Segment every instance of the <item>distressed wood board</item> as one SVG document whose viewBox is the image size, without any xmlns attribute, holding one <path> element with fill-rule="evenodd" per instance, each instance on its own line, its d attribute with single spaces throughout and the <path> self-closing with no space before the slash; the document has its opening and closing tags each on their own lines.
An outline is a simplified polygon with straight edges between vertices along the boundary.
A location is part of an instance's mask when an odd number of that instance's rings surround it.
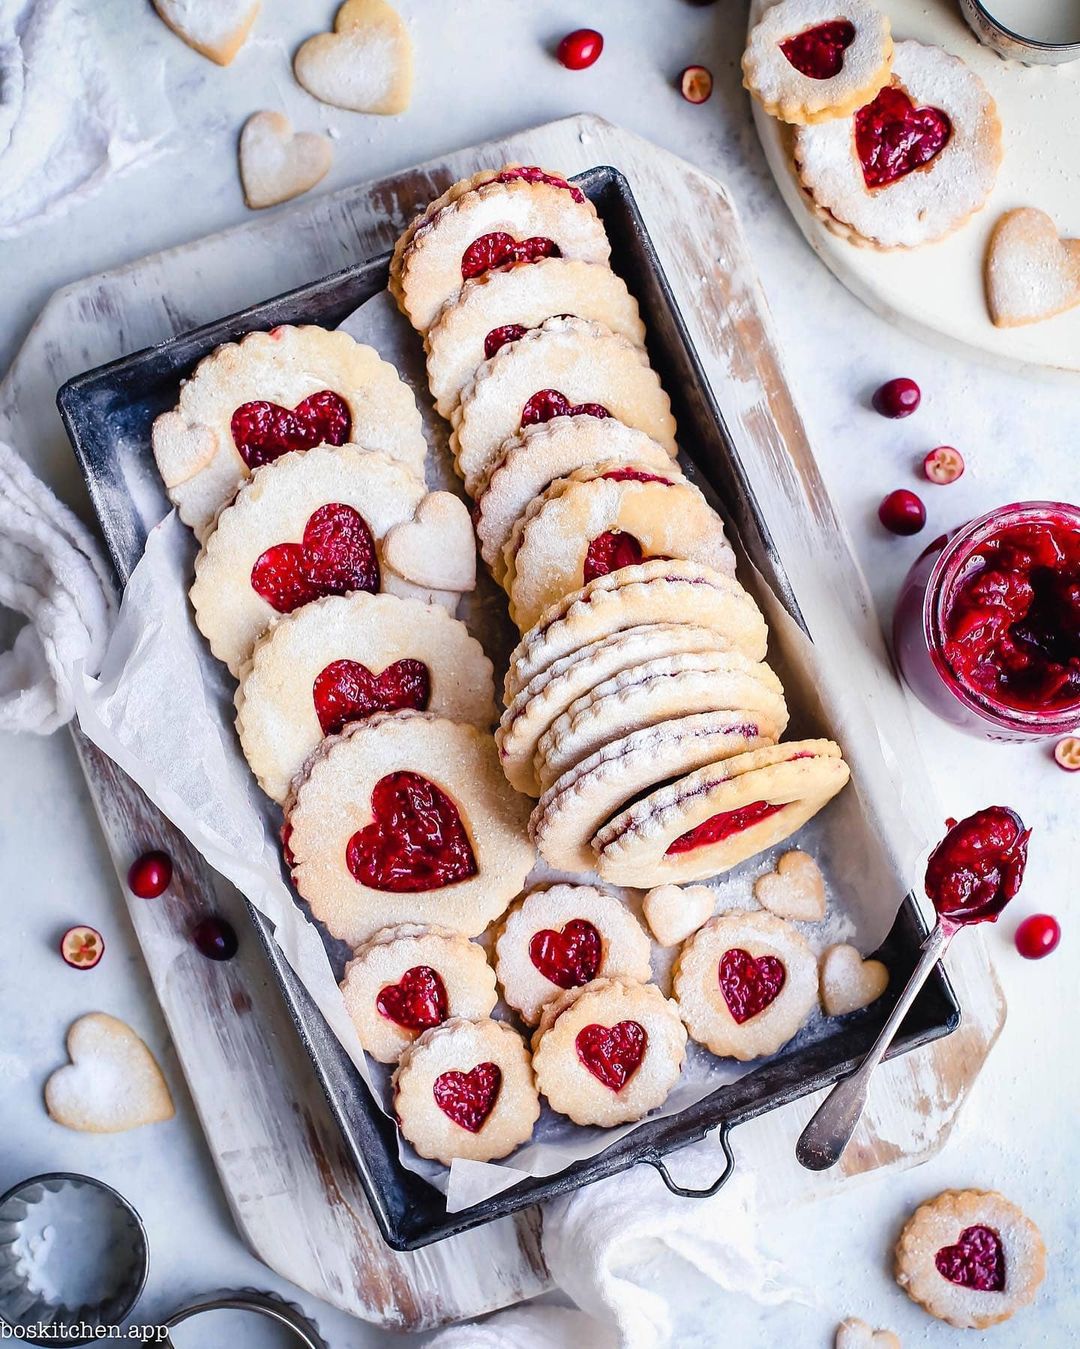
<svg viewBox="0 0 1080 1349">
<path fill-rule="evenodd" d="M 907 717 L 864 580 L 822 482 L 799 415 L 793 404 L 733 205 L 720 185 L 673 155 L 596 118 L 583 115 L 462 152 L 379 182 L 351 187 L 68 287 L 50 300 L 0 390 L 0 435 L 39 446 L 60 480 L 72 481 L 70 454 L 53 402 L 57 387 L 71 375 L 387 249 L 413 210 L 477 167 L 512 160 L 553 164 L 570 173 L 608 162 L 627 174 L 695 344 L 726 415 L 756 494 L 772 507 L 772 529 L 821 581 L 806 598 L 810 607 L 838 605 L 857 639 L 852 650 L 852 683 L 892 716 Z M 222 979 L 186 947 L 190 914 L 211 904 L 243 923 L 243 900 L 209 870 L 133 784 L 76 732 L 76 743 L 119 874 L 151 838 L 175 853 L 185 879 L 175 907 L 130 904 L 132 917 L 238 1229 L 254 1254 L 311 1294 L 368 1321 L 414 1330 L 469 1317 L 536 1295 L 547 1286 L 535 1209 L 413 1253 L 394 1253 L 382 1241 L 260 948 L 252 941 Z M 817 1103 L 812 1097 L 741 1128 L 733 1137 L 740 1164 L 757 1174 L 761 1204 L 788 1204 L 830 1192 L 854 1174 L 917 1163 L 941 1147 L 1004 1021 L 1004 1002 L 980 938 L 974 933 L 950 952 L 948 966 L 966 1015 L 957 1033 L 880 1069 L 863 1123 L 840 1168 L 820 1176 L 804 1172 L 793 1159 L 794 1138 Z"/>
</svg>

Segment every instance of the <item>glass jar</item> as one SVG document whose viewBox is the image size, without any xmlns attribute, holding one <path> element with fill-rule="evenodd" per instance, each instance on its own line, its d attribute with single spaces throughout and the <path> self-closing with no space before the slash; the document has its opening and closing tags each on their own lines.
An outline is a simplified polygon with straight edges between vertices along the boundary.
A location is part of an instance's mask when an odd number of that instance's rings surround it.
<svg viewBox="0 0 1080 1349">
<path fill-rule="evenodd" d="M 960 730 L 992 740 L 1024 741 L 1068 734 L 1080 726 L 1080 507 L 1040 501 L 1005 505 L 932 542 L 914 563 L 902 587 L 893 617 L 894 654 L 906 683 L 926 706 Z M 1033 670 L 1016 673 L 1009 665 L 1014 625 L 994 626 L 994 586 L 972 587 L 979 577 L 988 574 L 1026 595 L 1034 575 L 1037 598 L 1022 619 L 1033 613 L 1040 631 L 1019 646 L 1020 655 L 1034 652 Z M 1040 672 L 1061 670 L 1062 647 L 1067 649 L 1066 667 L 1074 664 L 1078 674 L 1055 694 L 1050 677 L 1038 688 Z M 1041 558 L 1025 568 L 1027 541 L 1058 557 L 1058 566 L 1045 566 Z M 1047 599 L 1048 588 L 1066 573 L 1079 598 L 1062 597 L 1060 589 Z M 1039 637 L 1054 641 L 1052 658 L 1039 645 Z M 967 629 L 966 645 L 957 641 L 958 632 Z M 975 660 L 981 643 L 983 660 Z"/>
</svg>

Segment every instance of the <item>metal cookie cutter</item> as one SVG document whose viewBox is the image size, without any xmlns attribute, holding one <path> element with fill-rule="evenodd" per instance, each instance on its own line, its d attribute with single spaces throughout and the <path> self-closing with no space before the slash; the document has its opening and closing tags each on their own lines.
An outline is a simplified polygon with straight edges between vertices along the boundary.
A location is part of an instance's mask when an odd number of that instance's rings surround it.
<svg viewBox="0 0 1080 1349">
<path fill-rule="evenodd" d="M 174 1330 L 182 1324 L 204 1316 L 210 1323 L 213 1313 L 224 1311 L 237 1311 L 268 1319 L 291 1331 L 296 1344 L 307 1349 L 329 1349 L 314 1321 L 307 1317 L 300 1307 L 273 1294 L 247 1288 L 239 1290 L 224 1290 L 206 1295 L 175 1313 L 164 1324 L 168 1330 Z M 212 1324 L 208 1324 L 207 1332 L 200 1335 L 200 1343 L 205 1346 L 212 1343 Z M 163 1343 L 175 1349 L 174 1342 L 170 1336 Z"/>
<path fill-rule="evenodd" d="M 1080 36 L 1073 36 L 1063 41 L 1045 41 L 1014 30 L 994 14 L 994 0 L 960 0 L 960 7 L 967 22 L 981 43 L 992 48 L 1002 56 L 1027 64 L 1063 64 L 1080 58 Z M 1038 10 L 1038 0 L 1032 0 L 1031 9 Z"/>
</svg>

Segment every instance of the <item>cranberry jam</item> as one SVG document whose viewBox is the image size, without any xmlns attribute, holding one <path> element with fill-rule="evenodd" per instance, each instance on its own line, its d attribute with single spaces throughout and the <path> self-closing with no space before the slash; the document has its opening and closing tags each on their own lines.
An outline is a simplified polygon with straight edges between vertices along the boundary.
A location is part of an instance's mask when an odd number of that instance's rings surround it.
<svg viewBox="0 0 1080 1349">
<path fill-rule="evenodd" d="M 1026 865 L 1030 832 L 1013 810 L 993 805 L 955 824 L 931 854 L 926 868 L 925 889 L 943 923 L 954 927 L 987 921 L 994 922 L 1021 886 Z"/>
</svg>

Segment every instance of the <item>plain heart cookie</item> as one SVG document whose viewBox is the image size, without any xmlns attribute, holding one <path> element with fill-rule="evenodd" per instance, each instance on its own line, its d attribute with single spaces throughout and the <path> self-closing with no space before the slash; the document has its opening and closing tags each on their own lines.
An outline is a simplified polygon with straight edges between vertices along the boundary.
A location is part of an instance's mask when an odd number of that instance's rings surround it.
<svg viewBox="0 0 1080 1349">
<path fill-rule="evenodd" d="M 820 989 L 822 1005 L 827 1015 L 834 1017 L 842 1016 L 869 1006 L 884 994 L 889 984 L 889 971 L 883 963 L 874 959 L 864 959 L 856 948 L 848 944 L 837 944 L 828 948 L 822 957 L 820 968 Z"/>
<path fill-rule="evenodd" d="M 866 1322 L 859 1318 L 848 1318 L 838 1326 L 835 1339 L 835 1349 L 902 1349 L 900 1340 L 892 1331 L 885 1329 L 874 1329 Z"/>
<path fill-rule="evenodd" d="M 413 79 L 413 50 L 408 28 L 396 10 L 384 0 L 349 0 L 338 10 L 333 33 L 321 33 L 304 42 L 294 57 L 294 72 L 299 83 L 316 98 L 325 103 L 357 112 L 396 115 L 406 110 L 411 99 Z"/>
<path fill-rule="evenodd" d="M 464 503 L 450 492 L 438 491 L 427 494 L 419 504 L 412 520 L 397 525 L 388 532 L 383 544 L 383 561 L 388 568 L 404 579 L 426 589 L 447 590 L 463 593 L 474 589 L 476 582 L 476 550 L 469 512 Z"/>
<path fill-rule="evenodd" d="M 993 322 L 997 327 L 1013 327 L 1042 321 L 1080 304 L 1080 239 L 1060 238 L 1055 222 L 1043 211 L 1026 207 L 1006 212 L 995 224 L 988 244 L 985 266 L 985 285 L 988 308 Z"/>
<path fill-rule="evenodd" d="M 798 850 L 792 850 L 780 856 L 774 871 L 758 878 L 754 884 L 754 896 L 760 905 L 782 918 L 795 921 L 819 922 L 824 918 L 826 910 L 826 893 L 823 875 L 812 857 Z"/>
<path fill-rule="evenodd" d="M 153 0 L 155 8 L 166 25 L 189 46 L 221 66 L 229 65 L 246 40 L 260 10 L 260 0 Z"/>
<path fill-rule="evenodd" d="M 169 1088 L 155 1058 L 140 1037 L 122 1021 L 103 1013 L 93 1013 L 80 1018 L 68 1029 L 67 1048 L 71 1063 L 53 1073 L 45 1086 L 45 1100 L 49 1115 L 65 1127 L 82 1132 L 115 1133 L 173 1118 L 175 1111 Z"/>
<path fill-rule="evenodd" d="M 648 890 L 643 901 L 643 913 L 650 930 L 658 944 L 667 947 L 678 945 L 700 928 L 712 915 L 716 900 L 716 893 L 708 887 L 701 885 L 680 886 L 669 884 Z"/>
<path fill-rule="evenodd" d="M 266 208 L 294 198 L 316 185 L 328 172 L 332 162 L 332 145 L 326 137 L 312 133 L 294 133 L 288 118 L 276 111 L 262 111 L 252 115 L 244 125 L 239 142 L 239 165 L 246 203 L 252 209 Z"/>
</svg>

